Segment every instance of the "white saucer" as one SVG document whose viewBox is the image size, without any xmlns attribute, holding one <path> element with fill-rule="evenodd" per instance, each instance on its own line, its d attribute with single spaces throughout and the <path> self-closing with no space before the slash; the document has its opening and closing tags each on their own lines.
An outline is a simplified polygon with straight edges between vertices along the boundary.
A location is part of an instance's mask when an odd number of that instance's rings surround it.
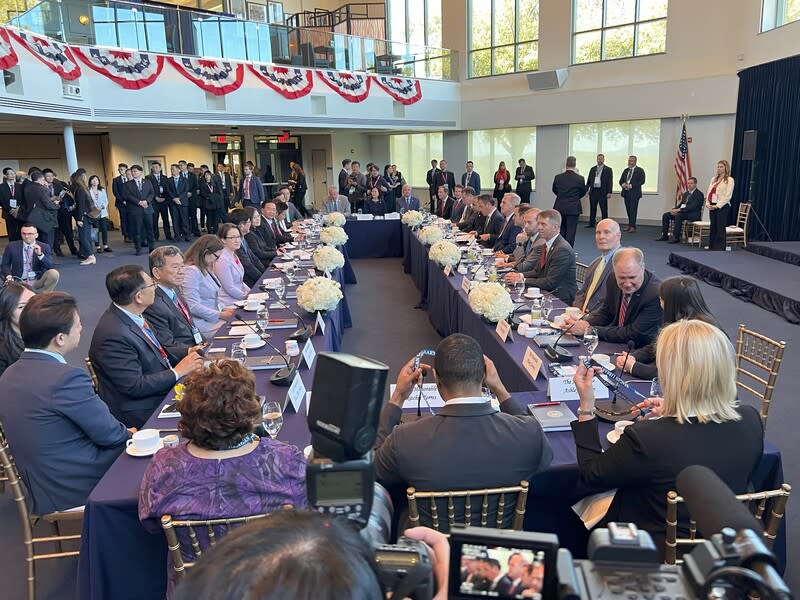
<svg viewBox="0 0 800 600">
<path fill-rule="evenodd" d="M 146 451 L 140 451 L 135 449 L 133 445 L 126 447 L 126 453 L 131 456 L 136 457 L 146 457 L 154 455 L 158 451 L 163 448 L 163 439 L 159 438 L 159 442 L 156 448 L 152 450 Z"/>
<path fill-rule="evenodd" d="M 533 295 L 529 295 L 526 291 L 524 295 L 526 298 L 533 299 L 539 299 L 543 297 L 543 294 Z"/>
<path fill-rule="evenodd" d="M 253 350 L 261 348 L 265 346 L 266 345 L 266 341 L 262 339 L 254 344 L 245 344 L 245 346 L 244 346 L 246 350 Z"/>
<path fill-rule="evenodd" d="M 474 276 L 474 281 L 480 282 L 484 282 L 488 281 L 488 277 L 486 276 L 481 276 L 483 277 L 477 276 L 475 278 Z"/>
<path fill-rule="evenodd" d="M 483 249 L 481 253 L 483 257 L 484 256 L 493 256 L 494 254 L 494 250 L 490 249 Z"/>
<path fill-rule="evenodd" d="M 262 301 L 257 308 L 247 308 L 247 306 L 242 304 L 241 308 L 246 312 L 256 312 L 262 308 L 264 304 Z"/>
<path fill-rule="evenodd" d="M 607 440 L 612 444 L 615 444 L 619 439 L 619 435 L 616 430 L 617 429 L 612 429 L 614 430 L 609 431 L 606 435 Z"/>
<path fill-rule="evenodd" d="M 246 305 L 246 301 L 244 300 L 238 300 L 234 302 L 235 307 L 236 306 L 242 308 Z"/>
</svg>

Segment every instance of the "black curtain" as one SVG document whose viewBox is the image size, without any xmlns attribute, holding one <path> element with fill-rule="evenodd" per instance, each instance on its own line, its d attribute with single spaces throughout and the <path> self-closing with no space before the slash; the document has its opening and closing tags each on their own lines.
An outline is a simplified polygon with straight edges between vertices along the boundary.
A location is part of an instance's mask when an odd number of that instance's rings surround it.
<svg viewBox="0 0 800 600">
<path fill-rule="evenodd" d="M 732 202 L 731 221 L 735 220 L 739 203 L 752 200 L 754 209 L 774 241 L 800 241 L 800 127 L 800 55 L 749 68 L 740 72 L 733 154 L 731 166 L 735 184 Z M 758 130 L 756 161 L 742 161 L 744 133 L 748 130 Z M 751 239 L 766 240 L 767 236 L 755 217 L 751 215 L 748 228 Z"/>
</svg>

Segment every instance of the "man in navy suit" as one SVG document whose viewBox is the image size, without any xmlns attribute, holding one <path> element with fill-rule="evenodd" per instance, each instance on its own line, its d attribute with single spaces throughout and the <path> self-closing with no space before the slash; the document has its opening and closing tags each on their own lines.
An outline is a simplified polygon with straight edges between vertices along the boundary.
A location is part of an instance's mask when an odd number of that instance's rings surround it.
<svg viewBox="0 0 800 600">
<path fill-rule="evenodd" d="M 451 214 L 454 203 L 453 198 L 449 196 L 446 185 L 440 185 L 437 191 L 437 194 L 433 208 L 436 208 L 432 212 L 441 218 L 446 219 L 450 219 Z"/>
<path fill-rule="evenodd" d="M 197 214 L 199 198 L 199 187 L 197 178 L 194 172 L 194 165 L 181 159 L 178 164 L 180 170 L 180 174 L 187 184 L 188 210 L 188 224 L 192 234 L 197 237 L 201 236 L 198 222 Z"/>
<path fill-rule="evenodd" d="M 662 215 L 662 235 L 655 241 L 664 241 L 668 240 L 669 221 L 674 219 L 673 238 L 669 243 L 680 243 L 681 237 L 681 233 L 684 221 L 695 221 L 700 220 L 704 202 L 704 193 L 697 188 L 697 179 L 694 177 L 690 177 L 687 182 L 687 192 L 684 193 L 680 202 L 673 208 Z"/>
<path fill-rule="evenodd" d="M 448 170 L 447 160 L 443 159 L 439 163 L 439 169 L 434 178 L 434 182 L 437 187 L 437 193 L 439 186 L 446 186 L 448 196 L 452 197 L 454 192 L 455 184 L 455 178 L 454 173 Z"/>
<path fill-rule="evenodd" d="M 485 241 L 492 244 L 491 248 L 495 251 L 501 251 L 506 254 L 511 254 L 516 246 L 516 236 L 522 231 L 520 227 L 515 224 L 513 220 L 516 208 L 520 203 L 520 197 L 514 193 L 506 193 L 501 201 L 500 212 L 504 219 L 502 230 L 496 236 L 490 235 Z M 482 235 L 480 240 L 484 241 Z"/>
<path fill-rule="evenodd" d="M 516 188 L 515 190 L 517 195 L 521 198 L 521 202 L 525 203 L 529 203 L 532 190 L 532 181 L 536 178 L 532 167 L 526 164 L 525 158 L 520 158 L 518 162 L 518 167 L 515 172 Z"/>
<path fill-rule="evenodd" d="M 230 174 L 225 169 L 225 164 L 219 163 L 216 167 L 216 172 L 213 176 L 213 181 L 215 181 L 219 187 L 222 193 L 225 205 L 225 213 L 230 209 L 235 192 Z"/>
<path fill-rule="evenodd" d="M 638 205 L 642 195 L 642 187 L 645 183 L 646 179 L 645 171 L 641 167 L 637 166 L 637 156 L 631 155 L 628 159 L 628 167 L 622 173 L 619 183 L 622 189 L 621 194 L 623 198 L 629 223 L 626 232 L 631 233 L 635 232 L 638 213 Z"/>
<path fill-rule="evenodd" d="M 240 185 L 238 197 L 239 202 L 245 207 L 250 206 L 259 207 L 261 203 L 265 198 L 263 186 L 261 180 L 252 172 L 252 168 L 248 165 L 243 166 L 243 175 Z"/>
<path fill-rule="evenodd" d="M 494 244 L 490 241 L 501 233 L 504 223 L 504 216 L 497 210 L 495 205 L 496 201 L 494 197 L 488 194 L 484 194 L 479 197 L 478 204 L 478 208 L 483 218 L 478 227 L 475 231 L 481 245 L 490 249 Z"/>
<path fill-rule="evenodd" d="M 583 177 L 576 172 L 576 159 L 573 155 L 566 158 L 566 166 L 565 171 L 555 176 L 552 187 L 552 191 L 556 198 L 553 208 L 561 214 L 561 227 L 560 234 L 570 245 L 574 247 L 578 219 L 582 211 L 581 200 L 586 193 L 585 181 Z"/>
<path fill-rule="evenodd" d="M 112 303 L 100 318 L 92 338 L 89 354 L 97 375 L 101 397 L 109 407 L 112 414 L 129 427 L 141 427 L 172 388 L 183 377 L 203 366 L 204 360 L 195 347 L 190 348 L 186 356 L 180 360 L 165 349 L 144 317 L 145 310 L 154 303 L 156 283 L 137 265 L 125 265 L 112 270 L 106 277 L 106 286 Z"/>
<path fill-rule="evenodd" d="M 608 200 L 611 196 L 613 184 L 613 172 L 612 168 L 604 164 L 604 154 L 598 154 L 596 159 L 597 163 L 589 171 L 586 182 L 586 186 L 589 197 L 590 208 L 589 223 L 585 228 L 594 228 L 596 221 L 597 208 L 599 204 L 602 219 L 608 219 Z"/>
<path fill-rule="evenodd" d="M 454 192 L 454 201 L 450 216 L 450 220 L 456 224 L 460 221 L 467 204 L 464 198 L 463 189 L 465 188 L 460 184 L 456 184 Z"/>
<path fill-rule="evenodd" d="M 176 242 L 183 236 L 183 240 L 187 242 L 191 241 L 189 234 L 189 197 L 190 192 L 188 180 L 181 176 L 180 169 L 178 164 L 170 165 L 171 175 L 166 181 L 165 193 L 168 202 Z"/>
<path fill-rule="evenodd" d="M 115 206 L 120 216 L 120 228 L 125 242 L 132 242 L 128 229 L 127 212 L 125 207 L 125 203 L 123 195 L 123 185 L 127 182 L 128 178 L 126 174 L 128 171 L 128 165 L 124 163 L 119 163 L 118 168 L 119 175 L 112 180 L 112 193 L 114 197 Z"/>
<path fill-rule="evenodd" d="M 466 162 L 466 172 L 461 175 L 461 185 L 464 187 L 471 187 L 474 191 L 475 195 L 480 195 L 481 183 L 480 175 L 473 170 L 474 166 L 472 160 Z"/>
<path fill-rule="evenodd" d="M 123 450 L 130 433 L 123 424 L 113 417 L 93 388 L 88 371 L 67 364 L 64 355 L 78 347 L 82 327 L 75 299 L 62 291 L 38 294 L 30 299 L 20 317 L 20 332 L 26 348 L 19 359 L 7 369 L 0 379 L 4 397 L 0 405 L 0 417 L 18 468 L 32 499 L 32 511 L 38 515 L 67 510 L 84 505 L 92 489 Z"/>
<path fill-rule="evenodd" d="M 22 240 L 10 242 L 4 250 L 0 270 L 4 279 L 15 277 L 21 279 L 36 291 L 52 291 L 56 286 L 59 280 L 59 272 L 53 268 L 52 259 L 52 250 L 48 244 L 37 242 L 38 233 L 36 227 L 29 223 L 25 223 L 21 228 Z"/>
<path fill-rule="evenodd" d="M 403 212 L 411 210 L 420 211 L 420 200 L 416 197 L 412 195 L 412 187 L 408 184 L 404 184 L 402 187 L 402 191 L 401 196 L 397 199 L 396 206 L 398 212 Z"/>
<path fill-rule="evenodd" d="M 143 176 L 143 166 L 133 164 L 130 168 L 133 178 L 125 183 L 123 187 L 123 195 L 128 215 L 128 226 L 134 242 L 136 256 L 140 255 L 142 246 L 148 247 L 148 251 L 154 247 L 153 218 L 154 210 L 152 206 L 156 195 L 151 181 Z"/>
<path fill-rule="evenodd" d="M 16 171 L 12 168 L 8 167 L 3 170 L 3 180 L 0 186 L 0 207 L 2 207 L 2 216 L 6 223 L 7 232 L 9 241 L 15 241 L 20 240 L 20 231 L 21 222 L 16 219 L 18 209 L 21 205 L 22 193 L 22 186 L 16 184 Z"/>
<path fill-rule="evenodd" d="M 613 255 L 621 246 L 621 230 L 619 224 L 611 219 L 603 219 L 597 224 L 595 234 L 596 247 L 600 251 L 600 255 L 591 262 L 586 270 L 584 282 L 573 300 L 573 306 L 580 308 L 583 313 L 592 312 L 601 306 L 605 298 L 606 283 L 609 277 L 613 277 Z"/>
</svg>

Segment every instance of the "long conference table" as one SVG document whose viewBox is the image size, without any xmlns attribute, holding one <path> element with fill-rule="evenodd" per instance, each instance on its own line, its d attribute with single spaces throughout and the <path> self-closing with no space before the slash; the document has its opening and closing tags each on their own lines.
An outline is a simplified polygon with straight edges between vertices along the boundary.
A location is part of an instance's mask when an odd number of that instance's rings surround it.
<svg viewBox="0 0 800 600">
<path fill-rule="evenodd" d="M 107 598 L 144 600 L 164 598 L 167 578 L 167 555 L 165 538 L 155 525 L 146 529 L 138 520 L 138 492 L 148 459 L 131 457 L 123 453 L 93 490 L 86 505 L 78 573 L 78 594 L 80 598 L 98 600 Z M 406 226 L 401 229 L 405 269 L 421 291 L 421 304 L 428 310 L 432 324 L 442 336 L 458 331 L 474 336 L 495 364 L 514 400 L 523 406 L 547 400 L 547 382 L 541 374 L 533 379 L 522 366 L 522 358 L 528 346 L 544 359 L 540 349 L 528 339 L 517 336 L 514 342 L 501 342 L 494 328 L 471 311 L 458 274 L 447 277 L 439 266 L 427 259 L 427 249 Z M 587 487 L 580 478 L 572 432 L 549 432 L 547 436 L 553 450 L 553 461 L 547 470 L 532 479 L 524 524 L 525 530 L 557 533 L 562 546 L 567 547 L 578 557 L 584 556 L 589 533 L 569 507 L 577 500 L 598 490 Z M 346 296 L 340 306 L 325 317 L 327 328 L 312 338 L 316 351 L 339 350 L 344 329 L 350 320 Z M 783 481 L 781 455 L 777 448 L 765 440 L 764 454 L 751 479 L 755 490 L 777 488 Z M 311 443 L 306 420 L 306 407 L 304 402 L 297 413 L 287 411 L 278 439 L 301 448 Z M 256 392 L 271 399 L 283 400 L 287 391 L 268 382 L 271 371 L 256 371 Z M 362 236 L 385 237 L 385 230 L 381 225 L 392 222 L 360 222 Z M 144 426 L 165 429 L 176 428 L 178 419 L 158 419 L 159 407 Z M 785 527 L 783 523 L 774 548 L 782 566 L 785 562 Z M 310 369 L 301 366 L 299 374 L 309 391 L 313 381 L 315 362 Z M 272 341 L 280 348 L 291 333 L 291 329 L 273 331 Z M 597 350 L 610 354 L 620 347 L 602 343 Z M 600 422 L 602 440 L 613 426 Z M 265 348 L 250 353 L 255 356 L 273 354 Z M 343 268 L 333 275 L 342 283 L 345 276 Z M 228 348 L 230 340 L 218 340 L 213 343 Z M 292 315 L 274 311 L 279 318 Z M 268 271 L 263 277 L 273 277 L 278 274 Z M 578 402 L 568 402 L 574 412 Z M 171 393 L 161 406 L 171 401 Z"/>
</svg>

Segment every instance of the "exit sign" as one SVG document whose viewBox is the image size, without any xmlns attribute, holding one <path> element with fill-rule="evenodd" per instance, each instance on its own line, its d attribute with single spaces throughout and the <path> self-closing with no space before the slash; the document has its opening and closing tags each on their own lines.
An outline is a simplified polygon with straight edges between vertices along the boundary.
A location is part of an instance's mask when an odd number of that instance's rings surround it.
<svg viewBox="0 0 800 600">
<path fill-rule="evenodd" d="M 692 143 L 692 137 L 687 136 L 687 143 Z"/>
</svg>

